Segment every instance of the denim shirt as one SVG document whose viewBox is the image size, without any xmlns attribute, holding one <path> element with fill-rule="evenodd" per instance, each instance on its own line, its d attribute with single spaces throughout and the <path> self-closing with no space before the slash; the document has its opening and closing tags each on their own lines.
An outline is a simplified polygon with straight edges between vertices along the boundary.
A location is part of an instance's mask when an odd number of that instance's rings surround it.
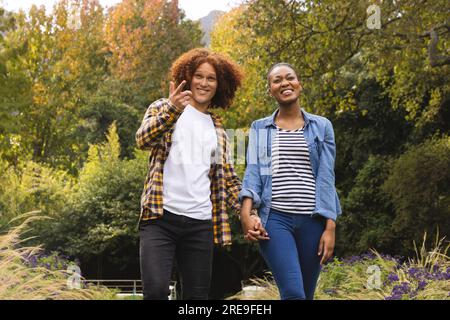
<svg viewBox="0 0 450 320">
<path fill-rule="evenodd" d="M 318 214 L 324 217 L 336 221 L 338 215 L 342 213 L 339 199 L 336 191 L 334 167 L 336 152 L 333 127 L 330 121 L 323 117 L 307 113 L 301 109 L 305 121 L 304 134 L 309 150 L 311 164 L 316 184 L 316 201 L 313 216 Z M 239 199 L 241 203 L 245 197 L 253 198 L 253 208 L 257 208 L 259 215 L 264 226 L 266 225 L 271 205 L 272 191 L 272 145 L 276 132 L 275 117 L 278 111 L 277 109 L 271 116 L 254 121 L 251 126 L 249 136 L 249 141 L 247 153 L 247 164 Z"/>
</svg>

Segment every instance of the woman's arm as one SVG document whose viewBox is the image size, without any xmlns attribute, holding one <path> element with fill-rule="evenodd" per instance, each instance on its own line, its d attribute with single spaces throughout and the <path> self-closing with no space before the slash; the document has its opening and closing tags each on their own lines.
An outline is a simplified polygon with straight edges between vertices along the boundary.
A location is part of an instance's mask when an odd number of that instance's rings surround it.
<svg viewBox="0 0 450 320">
<path fill-rule="evenodd" d="M 321 148 L 319 163 L 316 179 L 316 212 L 325 217 L 336 221 L 337 216 L 341 214 L 340 206 L 335 187 L 335 174 L 334 170 L 336 153 L 336 148 L 333 128 L 331 123 L 327 118 L 326 120 L 324 138 Z"/>
<path fill-rule="evenodd" d="M 319 197 L 316 201 L 318 202 L 317 208 L 317 212 L 327 218 L 325 228 L 320 240 L 318 255 L 322 257 L 320 262 L 322 265 L 332 257 L 335 245 L 335 233 L 337 216 L 341 213 L 340 207 L 338 203 L 335 186 L 335 174 L 334 169 L 336 153 L 336 149 L 334 135 L 334 131 L 331 122 L 327 120 L 325 130 L 323 146 L 321 152 L 318 173 L 316 180 L 317 189 Z"/>
<path fill-rule="evenodd" d="M 249 132 L 249 140 L 247 149 L 246 166 L 242 189 L 239 195 L 239 200 L 242 204 L 240 216 L 242 228 L 246 239 L 253 241 L 263 240 L 267 240 L 269 239 L 268 235 L 261 222 L 256 210 L 261 204 L 262 182 L 257 154 L 258 146 L 258 136 L 255 122 L 253 122 Z"/>
<path fill-rule="evenodd" d="M 258 141 L 257 128 L 256 130 L 255 122 L 253 122 L 250 129 L 249 134 L 249 140 L 247 150 L 246 164 L 246 168 L 243 181 L 242 189 L 239 195 L 239 201 L 242 202 L 246 198 L 251 198 L 252 200 L 253 208 L 257 208 L 261 205 L 261 200 L 260 196 L 262 193 L 262 181 L 260 173 L 260 168 L 258 162 L 258 144 L 257 146 Z"/>
</svg>

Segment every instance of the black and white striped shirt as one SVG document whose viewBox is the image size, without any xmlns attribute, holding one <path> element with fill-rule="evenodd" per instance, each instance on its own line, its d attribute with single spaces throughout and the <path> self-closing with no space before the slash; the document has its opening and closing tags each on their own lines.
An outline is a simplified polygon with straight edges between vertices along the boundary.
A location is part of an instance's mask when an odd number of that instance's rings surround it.
<svg viewBox="0 0 450 320">
<path fill-rule="evenodd" d="M 310 161 L 308 145 L 304 137 L 304 129 L 290 130 L 290 131 L 277 128 L 277 132 L 272 147 L 272 196 L 271 207 L 276 210 L 283 212 L 298 214 L 312 214 L 315 207 L 315 181 Z"/>
</svg>

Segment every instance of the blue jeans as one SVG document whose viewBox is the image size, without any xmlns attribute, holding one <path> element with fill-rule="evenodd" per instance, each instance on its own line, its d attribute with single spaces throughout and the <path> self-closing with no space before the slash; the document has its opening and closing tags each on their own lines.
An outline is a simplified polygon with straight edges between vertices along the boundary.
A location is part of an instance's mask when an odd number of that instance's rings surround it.
<svg viewBox="0 0 450 320">
<path fill-rule="evenodd" d="M 324 230 L 326 221 L 324 217 L 317 215 L 316 216 L 285 213 L 270 209 L 268 220 L 265 226 L 271 240 L 260 241 L 260 248 L 262 255 L 271 271 L 278 287 L 282 300 L 294 300 L 303 299 L 312 300 L 321 268 L 320 263 L 321 258 L 318 254 L 319 241 Z"/>
</svg>

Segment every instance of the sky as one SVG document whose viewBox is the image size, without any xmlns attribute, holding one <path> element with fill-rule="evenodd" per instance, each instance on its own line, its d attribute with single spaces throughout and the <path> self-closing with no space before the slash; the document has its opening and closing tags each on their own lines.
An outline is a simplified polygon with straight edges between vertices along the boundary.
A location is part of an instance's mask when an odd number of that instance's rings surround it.
<svg viewBox="0 0 450 320">
<path fill-rule="evenodd" d="M 205 16 L 211 11 L 214 10 L 229 11 L 233 7 L 242 2 L 242 0 L 179 0 L 179 5 L 185 12 L 188 18 L 192 20 L 196 20 Z M 6 9 L 11 11 L 15 11 L 21 8 L 27 11 L 33 4 L 40 5 L 45 5 L 50 11 L 57 0 L 0 0 L 0 4 Z M 103 7 L 109 7 L 122 1 L 123 0 L 99 0 Z"/>
</svg>

